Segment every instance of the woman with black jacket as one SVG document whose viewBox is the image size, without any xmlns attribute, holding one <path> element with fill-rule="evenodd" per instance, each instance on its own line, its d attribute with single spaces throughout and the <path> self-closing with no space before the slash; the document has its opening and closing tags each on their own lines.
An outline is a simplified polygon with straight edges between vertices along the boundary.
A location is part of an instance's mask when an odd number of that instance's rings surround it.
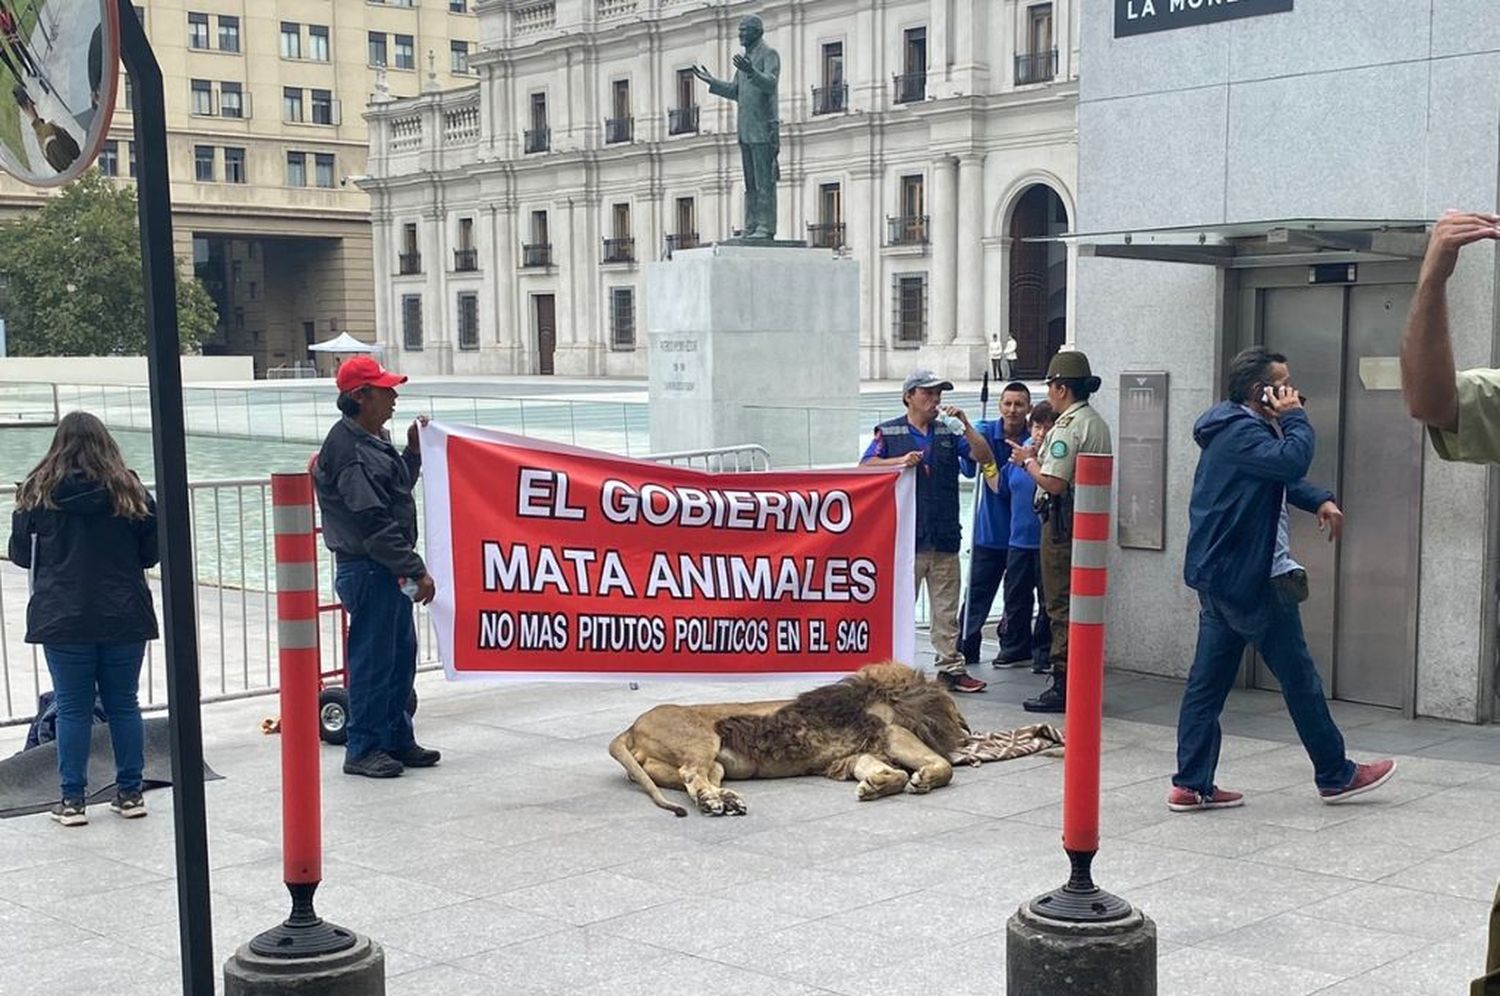
<svg viewBox="0 0 1500 996">
<path fill-rule="evenodd" d="M 31 572 L 31 594 L 27 611 L 27 642 L 42 644 L 56 696 L 58 760 L 62 799 L 52 810 L 52 817 L 66 827 L 86 824 L 87 772 L 96 694 L 108 716 L 116 766 L 116 794 L 110 809 L 127 819 L 147 815 L 141 792 L 144 761 L 144 730 L 137 699 L 139 675 L 147 641 L 158 637 L 157 622 L 144 571 L 159 561 L 154 499 L 126 464 L 115 441 L 97 416 L 75 411 L 61 419 L 49 451 L 18 488 L 9 547 L 10 560 Z"/>
</svg>

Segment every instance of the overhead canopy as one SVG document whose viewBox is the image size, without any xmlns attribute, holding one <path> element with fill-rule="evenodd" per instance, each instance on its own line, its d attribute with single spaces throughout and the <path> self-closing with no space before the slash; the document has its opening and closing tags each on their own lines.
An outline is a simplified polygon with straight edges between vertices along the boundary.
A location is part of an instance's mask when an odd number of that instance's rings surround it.
<svg viewBox="0 0 1500 996">
<path fill-rule="evenodd" d="M 354 353 L 370 353 L 380 351 L 380 346 L 366 343 L 345 332 L 332 339 L 308 346 L 309 351 L 343 354 Z"/>
<path fill-rule="evenodd" d="M 1192 263 L 1239 268 L 1350 261 L 1395 261 L 1420 259 L 1426 250 L 1428 220 L 1295 219 L 1080 233 L 1028 238 L 1026 242 L 1059 241 L 1077 246 L 1079 255 Z"/>
</svg>

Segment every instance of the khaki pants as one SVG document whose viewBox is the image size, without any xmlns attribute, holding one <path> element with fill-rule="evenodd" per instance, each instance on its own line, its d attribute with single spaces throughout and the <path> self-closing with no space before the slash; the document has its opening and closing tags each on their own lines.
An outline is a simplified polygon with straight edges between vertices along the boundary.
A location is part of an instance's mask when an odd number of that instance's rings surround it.
<svg viewBox="0 0 1500 996">
<path fill-rule="evenodd" d="M 1497 889 L 1489 920 L 1488 948 L 1486 974 L 1472 983 L 1469 996 L 1500 996 L 1500 889 Z"/>
<path fill-rule="evenodd" d="M 1053 518 L 1042 524 L 1041 549 L 1042 583 L 1046 601 L 1046 610 L 1051 627 L 1051 640 L 1050 658 L 1053 674 L 1059 676 L 1065 675 L 1067 665 L 1072 543 L 1071 520 L 1065 523 L 1060 536 L 1054 529 L 1056 511 Z"/>
<path fill-rule="evenodd" d="M 961 573 L 958 553 L 917 551 L 915 563 L 915 584 L 914 597 L 919 596 L 924 580 L 927 586 L 932 644 L 936 655 L 936 670 L 957 673 L 964 673 L 964 658 L 957 646 L 958 615 L 961 595 Z"/>
</svg>

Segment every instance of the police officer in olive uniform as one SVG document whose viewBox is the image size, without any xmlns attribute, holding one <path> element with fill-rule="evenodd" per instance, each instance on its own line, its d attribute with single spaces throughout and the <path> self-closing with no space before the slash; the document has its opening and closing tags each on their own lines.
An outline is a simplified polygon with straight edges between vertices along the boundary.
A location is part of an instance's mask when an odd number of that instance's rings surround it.
<svg viewBox="0 0 1500 996">
<path fill-rule="evenodd" d="M 1042 518 L 1041 562 L 1046 609 L 1051 626 L 1051 685 L 1040 694 L 1022 704 L 1030 712 L 1064 712 L 1065 707 L 1072 540 L 1073 486 L 1077 454 L 1111 454 L 1112 448 L 1110 429 L 1087 399 L 1100 388 L 1100 378 L 1093 376 L 1086 355 L 1077 351 L 1060 351 L 1051 361 L 1046 375 L 1049 402 L 1061 415 L 1042 443 L 1040 455 L 1030 447 L 1011 441 L 1012 461 L 1023 467 L 1037 485 L 1038 511 Z"/>
</svg>

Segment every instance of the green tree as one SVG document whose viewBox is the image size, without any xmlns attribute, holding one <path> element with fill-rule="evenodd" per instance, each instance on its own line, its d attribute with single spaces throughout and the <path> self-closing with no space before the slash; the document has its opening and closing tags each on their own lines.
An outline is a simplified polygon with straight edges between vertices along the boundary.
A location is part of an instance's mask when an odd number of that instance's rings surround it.
<svg viewBox="0 0 1500 996">
<path fill-rule="evenodd" d="M 6 283 L 2 313 L 6 320 L 8 352 L 12 355 L 141 355 L 146 349 L 146 322 L 136 197 L 133 186 L 112 182 L 93 169 L 37 210 L 0 226 L 0 279 Z M 180 264 L 177 285 L 179 339 L 182 352 L 191 352 L 214 331 L 217 319 L 214 301 L 196 278 L 182 274 Z"/>
</svg>

